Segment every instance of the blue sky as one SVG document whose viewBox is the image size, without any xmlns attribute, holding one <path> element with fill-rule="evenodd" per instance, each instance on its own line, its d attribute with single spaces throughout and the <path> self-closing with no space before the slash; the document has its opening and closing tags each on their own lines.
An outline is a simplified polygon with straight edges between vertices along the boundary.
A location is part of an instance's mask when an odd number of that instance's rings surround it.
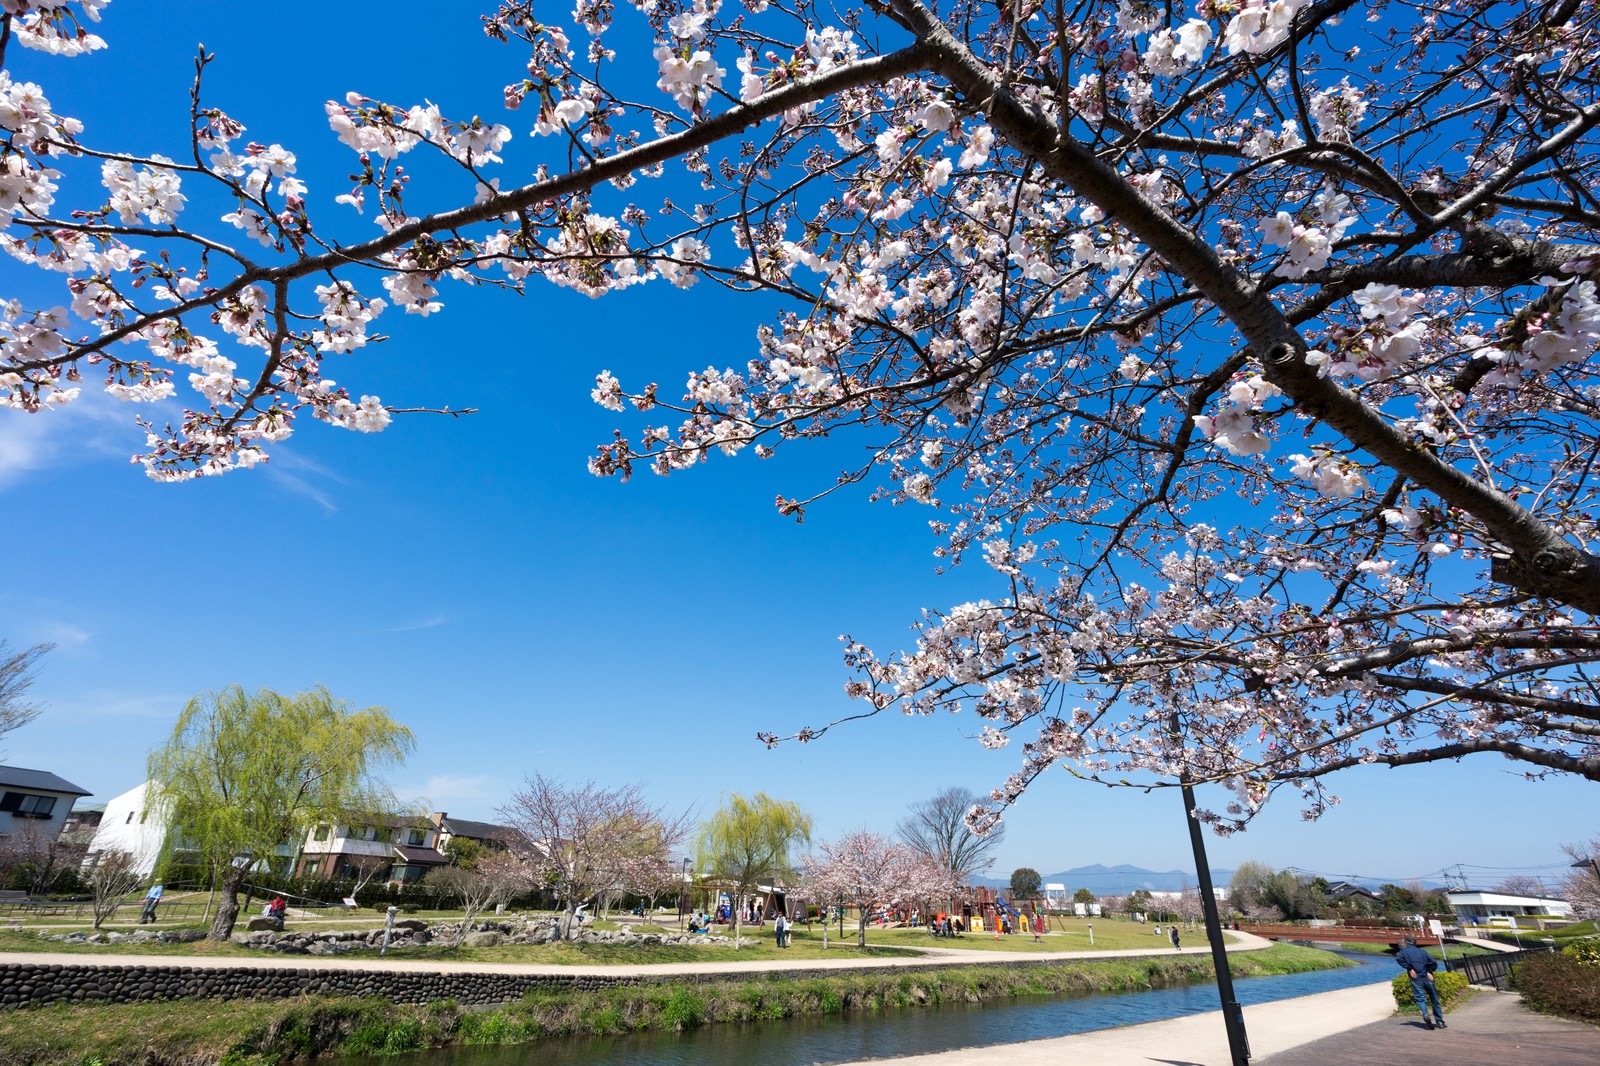
<svg viewBox="0 0 1600 1066">
<path fill-rule="evenodd" d="M 803 526 L 775 515 L 773 496 L 808 496 L 865 455 L 863 438 L 710 464 L 666 481 L 644 472 L 628 485 L 589 476 L 584 462 L 618 423 L 588 399 L 595 372 L 611 368 L 627 385 L 653 379 L 674 396 L 690 368 L 743 365 L 769 307 L 699 286 L 686 294 L 659 284 L 596 301 L 540 284 L 525 299 L 446 285 L 443 314 L 425 321 L 389 313 L 378 323 L 393 340 L 345 358 L 338 380 L 393 404 L 477 407 L 471 418 L 405 417 L 376 438 L 306 424 L 265 469 L 177 486 L 154 485 L 125 460 L 142 442 L 125 409 L 86 390 L 80 406 L 35 417 L 0 411 L 0 500 L 14 560 L 0 593 L 0 633 L 14 645 L 55 641 L 33 693 L 48 709 L 37 722 L 0 740 L 5 762 L 54 770 L 104 799 L 140 782 L 145 758 L 192 694 L 234 683 L 296 691 L 317 683 L 358 704 L 382 704 L 418 734 L 418 752 L 393 785 L 463 817 L 486 818 L 527 773 L 646 784 L 662 804 L 709 814 L 723 791 L 767 790 L 812 810 L 824 837 L 862 826 L 889 832 L 908 804 L 954 783 L 984 789 L 1005 779 L 1015 755 L 981 750 L 972 717 L 857 722 L 812 745 L 767 751 L 753 738 L 851 713 L 837 635 L 846 631 L 884 651 L 904 639 L 919 610 L 1000 592 L 974 566 L 938 577 L 925 512 L 871 504 L 854 489 L 810 509 Z M 180 156 L 193 52 L 198 41 L 217 54 L 206 97 L 249 126 L 251 138 L 295 150 L 318 218 L 335 219 L 353 157 L 328 131 L 321 104 L 352 89 L 404 104 L 430 98 L 447 112 L 507 122 L 524 141 L 533 116 L 504 113 L 499 88 L 519 72 L 515 52 L 485 41 L 470 10 L 444 15 L 439 5 L 275 5 L 272 20 L 241 19 L 232 5 L 115 0 L 100 28 L 111 50 L 65 62 L 12 48 L 13 74 L 41 82 L 57 111 L 85 119 L 87 144 Z M 1427 877 L 1460 862 L 1485 885 L 1510 872 L 1562 872 L 1559 844 L 1594 834 L 1595 786 L 1574 780 L 1528 783 L 1501 761 L 1347 774 L 1334 782 L 1345 804 L 1309 826 L 1286 798 L 1240 837 L 1208 840 L 1218 867 L 1253 859 L 1340 876 Z M 1059 772 L 1037 782 L 1014 814 L 995 871 L 1125 862 L 1158 869 L 1192 866 L 1177 795 L 1090 787 Z M 45 292 L 10 261 L 0 264 L 1 296 Z"/>
</svg>

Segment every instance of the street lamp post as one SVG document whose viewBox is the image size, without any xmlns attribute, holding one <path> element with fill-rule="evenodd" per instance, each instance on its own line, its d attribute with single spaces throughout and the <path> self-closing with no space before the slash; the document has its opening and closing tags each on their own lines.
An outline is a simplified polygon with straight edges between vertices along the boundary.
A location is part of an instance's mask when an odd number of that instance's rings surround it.
<svg viewBox="0 0 1600 1066">
<path fill-rule="evenodd" d="M 684 928 L 686 905 L 685 907 L 689 881 L 689 869 L 692 861 L 686 856 L 682 861 L 681 866 L 680 896 L 679 901 L 680 933 Z"/>
<path fill-rule="evenodd" d="M 1202 828 L 1196 816 L 1193 792 L 1186 773 L 1181 780 L 1181 791 L 1195 861 L 1206 931 L 1211 950 L 1230 1053 L 1231 1066 L 1247 1066 L 1251 1055 L 1241 1007 L 1235 996 L 1211 875 L 1203 841 Z"/>
</svg>

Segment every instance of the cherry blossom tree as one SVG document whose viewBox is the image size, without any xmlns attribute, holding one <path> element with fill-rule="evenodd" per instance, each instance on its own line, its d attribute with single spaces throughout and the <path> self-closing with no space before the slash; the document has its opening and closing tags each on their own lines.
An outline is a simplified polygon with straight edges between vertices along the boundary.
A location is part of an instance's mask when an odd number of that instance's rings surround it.
<svg viewBox="0 0 1600 1066">
<path fill-rule="evenodd" d="M 461 905 L 463 913 L 455 932 L 454 945 L 459 947 L 474 920 L 490 907 L 505 903 L 520 894 L 529 891 L 536 883 L 535 871 L 525 858 L 507 851 L 494 850 L 480 857 L 470 869 L 458 866 L 445 866 L 433 872 L 427 880 L 451 896 Z"/>
<path fill-rule="evenodd" d="M 1586 919 L 1600 919 L 1600 836 L 1596 836 L 1585 843 L 1563 845 L 1563 850 L 1574 862 L 1560 883 L 1560 895 L 1572 905 L 1574 917 Z"/>
<path fill-rule="evenodd" d="M 989 748 L 1023 737 L 1019 769 L 972 818 L 983 829 L 1051 765 L 1112 785 L 1224 781 L 1234 801 L 1206 817 L 1224 831 L 1242 826 L 1277 788 L 1297 788 L 1311 817 L 1335 801 L 1322 779 L 1338 769 L 1500 754 L 1528 771 L 1600 778 L 1596 522 L 1600 237 L 1600 6 L 1571 0 L 1240 0 L 966 3 L 890 0 L 841 11 L 806 0 L 653 0 L 629 6 L 503 0 L 482 22 L 509 65 L 470 120 L 427 104 L 331 89 L 325 117 L 354 164 L 333 175 L 302 174 L 291 147 L 259 143 L 205 91 L 202 50 L 183 144 L 98 146 L 82 120 L 55 112 L 44 84 L 7 73 L 0 87 L 0 246 L 64 287 L 65 304 L 0 304 L 0 398 L 31 417 L 74 400 L 86 378 L 152 412 L 139 461 L 155 479 L 177 480 L 257 465 L 305 419 L 376 432 L 406 408 L 333 382 L 384 314 L 440 314 L 453 284 L 520 289 L 535 276 L 595 296 L 642 284 L 766 294 L 784 305 L 740 366 L 690 371 L 682 393 L 600 371 L 592 398 L 631 421 L 591 459 L 596 475 L 676 474 L 709 458 L 850 432 L 870 445 L 869 458 L 833 483 L 776 502 L 796 519 L 823 494 L 864 481 L 891 504 L 926 508 L 941 566 L 972 561 L 995 572 L 995 596 L 926 613 L 913 646 L 892 654 L 847 644 L 862 714 L 970 709 Z M 102 0 L 0 0 L 0 43 L 93 64 Z M 189 409 L 162 421 L 181 389 Z"/>
<path fill-rule="evenodd" d="M 508 842 L 509 851 L 526 864 L 536 881 L 549 886 L 564 907 L 557 927 L 563 939 L 574 935 L 577 906 L 621 886 L 631 866 L 654 855 L 662 855 L 683 839 L 687 828 L 687 816 L 671 815 L 648 803 L 639 784 L 605 788 L 591 781 L 572 787 L 537 773 L 498 810 L 503 819 L 518 835 Z"/>
<path fill-rule="evenodd" d="M 930 900 L 946 898 L 955 888 L 948 872 L 907 845 L 863 829 L 819 845 L 817 853 L 805 859 L 803 890 L 807 898 L 855 907 L 858 913 L 858 947 L 866 947 L 866 928 L 872 914 L 885 907 L 924 905 Z"/>
</svg>

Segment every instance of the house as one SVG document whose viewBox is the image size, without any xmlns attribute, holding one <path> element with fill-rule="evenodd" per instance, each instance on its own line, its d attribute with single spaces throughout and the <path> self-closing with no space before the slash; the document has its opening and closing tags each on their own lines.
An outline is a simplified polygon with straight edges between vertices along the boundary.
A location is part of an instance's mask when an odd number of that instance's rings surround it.
<svg viewBox="0 0 1600 1066">
<path fill-rule="evenodd" d="M 155 797 L 151 781 L 147 781 L 107 801 L 89 845 L 89 858 L 115 850 L 127 852 L 133 859 L 133 869 L 146 879 L 153 874 L 165 843 L 168 829 L 168 820 Z"/>
<path fill-rule="evenodd" d="M 13 846 L 28 842 L 45 845 L 53 844 L 66 824 L 76 799 L 92 794 L 51 772 L 0 765 L 0 841 Z"/>
<path fill-rule="evenodd" d="M 445 812 L 431 812 L 429 819 L 438 834 L 437 847 L 442 852 L 446 852 L 451 841 L 457 839 L 469 840 L 485 848 L 503 850 L 518 836 L 518 831 L 510 827 L 452 817 Z"/>
<path fill-rule="evenodd" d="M 382 816 L 368 822 L 326 823 L 314 826 L 308 833 L 294 870 L 299 876 L 355 880 L 367 873 L 373 879 L 406 884 L 421 880 L 428 870 L 449 863 L 438 847 L 439 831 L 429 820 Z"/>
<path fill-rule="evenodd" d="M 1380 894 L 1362 886 L 1351 882 L 1341 880 L 1328 883 L 1327 893 L 1330 900 L 1335 903 L 1354 902 L 1364 902 L 1374 904 L 1381 903 L 1382 898 Z"/>
<path fill-rule="evenodd" d="M 1502 918 L 1534 919 L 1533 924 L 1539 924 L 1538 919 L 1570 919 L 1572 915 L 1571 904 L 1563 900 L 1541 897 L 1523 896 L 1500 892 L 1467 890 L 1446 892 L 1446 897 L 1460 924 L 1464 926 L 1494 924 L 1491 919 Z"/>
</svg>

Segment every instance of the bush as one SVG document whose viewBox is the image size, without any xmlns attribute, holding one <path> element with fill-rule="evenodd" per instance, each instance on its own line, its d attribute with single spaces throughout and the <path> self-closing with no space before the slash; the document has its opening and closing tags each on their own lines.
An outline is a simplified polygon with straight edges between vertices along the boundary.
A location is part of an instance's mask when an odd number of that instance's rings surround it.
<svg viewBox="0 0 1600 1066">
<path fill-rule="evenodd" d="M 1512 987 L 1523 995 L 1524 1003 L 1532 1009 L 1544 1013 L 1589 1023 L 1600 1023 L 1600 965 L 1587 964 L 1575 953 L 1562 952 L 1533 956 L 1513 967 L 1511 973 Z"/>
<path fill-rule="evenodd" d="M 1600 967 L 1600 938 L 1587 938 L 1563 948 L 1563 954 L 1571 958 L 1581 966 Z"/>
<path fill-rule="evenodd" d="M 1443 1008 L 1447 1011 L 1464 996 L 1469 986 L 1469 982 L 1465 974 L 1441 971 L 1434 974 L 1435 987 Z M 1418 1007 L 1414 1000 L 1410 979 L 1405 973 L 1396 976 L 1392 981 L 1391 986 L 1397 1009 L 1403 1012 L 1417 1011 Z"/>
</svg>

